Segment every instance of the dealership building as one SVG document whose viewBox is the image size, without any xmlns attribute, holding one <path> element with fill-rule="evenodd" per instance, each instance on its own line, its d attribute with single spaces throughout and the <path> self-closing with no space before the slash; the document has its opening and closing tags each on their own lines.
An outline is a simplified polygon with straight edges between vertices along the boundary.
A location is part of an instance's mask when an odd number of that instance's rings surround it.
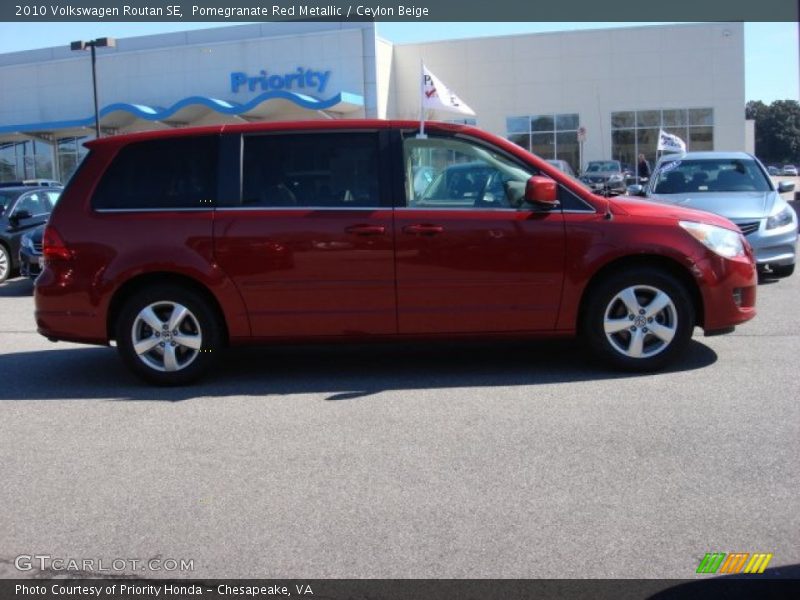
<svg viewBox="0 0 800 600">
<path fill-rule="evenodd" d="M 395 44 L 378 36 L 373 23 L 264 23 L 119 39 L 115 47 L 96 50 L 101 135 L 212 124 L 280 120 L 360 118 L 419 118 L 421 61 L 474 109 L 476 117 L 461 120 L 508 138 L 546 158 L 564 158 L 576 169 L 589 160 L 614 158 L 633 164 L 640 151 L 653 160 L 659 127 L 682 138 L 690 150 L 748 150 L 744 111 L 744 29 L 741 23 L 684 24 L 485 37 L 424 43 Z M 68 179 L 85 153 L 81 143 L 95 136 L 90 55 L 64 47 L 0 54 L 0 181 L 36 178 Z M 458 115 L 432 114 L 437 119 L 452 120 Z"/>
</svg>

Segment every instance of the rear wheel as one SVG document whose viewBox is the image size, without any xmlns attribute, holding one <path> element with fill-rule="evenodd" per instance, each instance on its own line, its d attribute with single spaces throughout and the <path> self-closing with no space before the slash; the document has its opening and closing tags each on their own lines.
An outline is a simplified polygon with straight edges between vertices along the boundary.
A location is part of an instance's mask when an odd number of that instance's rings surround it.
<svg viewBox="0 0 800 600">
<path fill-rule="evenodd" d="M 11 261 L 9 253 L 6 247 L 2 244 L 0 244 L 0 283 L 5 282 L 9 278 L 11 271 Z"/>
<path fill-rule="evenodd" d="M 221 326 L 213 309 L 202 296 L 190 290 L 178 286 L 160 285 L 139 292 L 128 300 L 121 311 L 116 334 L 118 350 L 128 367 L 137 375 L 149 383 L 160 385 L 179 385 L 189 383 L 199 378 L 209 369 L 220 350 L 222 340 Z"/>
<path fill-rule="evenodd" d="M 614 274 L 602 281 L 591 291 L 583 322 L 583 334 L 594 353 L 613 366 L 627 370 L 646 371 L 659 369 L 675 359 L 688 344 L 694 325 L 694 311 L 690 297 L 681 282 L 665 272 L 641 268 Z"/>
</svg>

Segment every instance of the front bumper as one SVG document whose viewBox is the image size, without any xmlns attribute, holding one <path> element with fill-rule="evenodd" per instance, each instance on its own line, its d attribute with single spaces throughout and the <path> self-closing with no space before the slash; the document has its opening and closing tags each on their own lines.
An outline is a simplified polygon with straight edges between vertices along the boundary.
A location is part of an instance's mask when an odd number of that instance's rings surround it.
<svg viewBox="0 0 800 600">
<path fill-rule="evenodd" d="M 796 225 L 792 225 L 771 230 L 766 229 L 766 219 L 761 219 L 756 230 L 746 235 L 746 239 L 752 247 L 758 267 L 762 269 L 768 266 L 788 266 L 794 264 L 796 260 L 796 248 L 798 237 Z"/>
<path fill-rule="evenodd" d="M 733 327 L 752 319 L 756 314 L 757 269 L 754 260 L 727 259 L 714 254 L 707 257 L 703 264 L 696 265 L 704 282 L 700 287 L 703 299 L 704 312 L 703 319 L 703 328 L 706 335 L 714 335 L 731 331 Z"/>
</svg>

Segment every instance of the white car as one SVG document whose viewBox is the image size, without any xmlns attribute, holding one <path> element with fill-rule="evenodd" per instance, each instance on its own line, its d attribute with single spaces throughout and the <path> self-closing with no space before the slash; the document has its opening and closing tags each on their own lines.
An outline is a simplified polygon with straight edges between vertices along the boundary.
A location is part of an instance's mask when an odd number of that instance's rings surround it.
<svg viewBox="0 0 800 600">
<path fill-rule="evenodd" d="M 786 164 L 788 165 L 784 165 L 782 171 L 782 175 L 787 176 L 798 176 L 798 170 L 796 166 Z"/>
</svg>

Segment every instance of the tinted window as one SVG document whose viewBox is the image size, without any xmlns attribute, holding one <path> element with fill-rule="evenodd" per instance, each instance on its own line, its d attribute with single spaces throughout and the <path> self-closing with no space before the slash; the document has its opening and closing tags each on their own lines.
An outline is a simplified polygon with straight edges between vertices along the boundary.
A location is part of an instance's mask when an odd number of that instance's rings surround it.
<svg viewBox="0 0 800 600">
<path fill-rule="evenodd" d="M 206 208 L 213 205 L 216 194 L 216 182 L 218 138 L 214 136 L 154 140 L 130 144 L 122 149 L 101 179 L 93 199 L 93 207 L 103 209 L 174 208 Z"/>
<path fill-rule="evenodd" d="M 26 212 L 31 215 L 40 215 L 49 213 L 50 209 L 43 192 L 35 192 L 23 196 L 17 203 L 14 209 L 15 214 L 16 213 Z"/>
<path fill-rule="evenodd" d="M 14 201 L 20 194 L 19 192 L 15 191 L 4 191 L 0 190 L 0 213 L 2 213 L 7 207 L 11 205 Z"/>
<path fill-rule="evenodd" d="M 48 212 L 52 211 L 60 196 L 60 191 L 58 192 L 49 191 L 44 193 L 45 200 Z"/>
<path fill-rule="evenodd" d="M 291 207 L 380 207 L 379 184 L 379 155 L 378 136 L 374 133 L 324 133 L 318 134 L 270 135 L 246 137 L 244 143 L 242 202 L 244 206 Z"/>
</svg>

